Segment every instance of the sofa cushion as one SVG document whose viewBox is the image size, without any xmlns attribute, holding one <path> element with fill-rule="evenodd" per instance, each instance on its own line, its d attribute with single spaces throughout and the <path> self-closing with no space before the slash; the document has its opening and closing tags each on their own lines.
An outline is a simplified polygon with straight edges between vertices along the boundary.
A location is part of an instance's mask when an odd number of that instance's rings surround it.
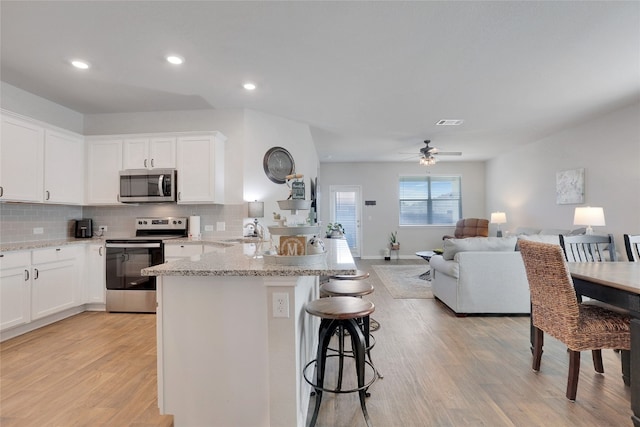
<svg viewBox="0 0 640 427">
<path fill-rule="evenodd" d="M 479 237 L 460 239 L 448 239 L 443 242 L 443 258 L 446 260 L 450 260 L 454 259 L 455 254 L 459 252 L 480 251 L 514 251 L 517 239 L 514 235 L 513 237 Z"/>
</svg>

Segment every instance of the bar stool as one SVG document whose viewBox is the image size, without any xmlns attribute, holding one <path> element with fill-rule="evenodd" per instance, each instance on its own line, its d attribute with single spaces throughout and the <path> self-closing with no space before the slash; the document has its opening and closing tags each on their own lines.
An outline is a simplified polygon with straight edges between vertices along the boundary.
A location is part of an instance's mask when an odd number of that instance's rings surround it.
<svg viewBox="0 0 640 427">
<path fill-rule="evenodd" d="M 377 373 L 375 368 L 370 362 L 365 360 L 366 346 L 365 336 L 358 320 L 367 318 L 375 309 L 374 303 L 360 298 L 340 296 L 336 297 L 317 299 L 306 304 L 305 311 L 311 315 L 321 318 L 319 337 L 316 359 L 308 362 L 303 371 L 304 378 L 314 389 L 316 393 L 315 407 L 309 427 L 315 427 L 322 399 L 323 392 L 344 393 L 358 392 L 361 407 L 367 426 L 371 427 L 370 419 L 366 407 L 366 391 L 377 378 Z M 357 388 L 348 390 L 334 389 L 328 389 L 324 387 L 324 380 L 327 358 L 327 351 L 332 336 L 339 327 L 349 332 L 355 362 L 357 381 Z M 315 364 L 316 368 L 315 384 L 307 378 L 306 372 L 309 367 Z M 373 371 L 374 375 L 370 381 L 365 384 L 365 366 L 369 366 Z M 344 353 L 333 356 L 344 357 Z"/>
<path fill-rule="evenodd" d="M 369 272 L 361 270 L 356 270 L 356 273 L 352 275 L 347 275 L 339 274 L 330 276 L 330 279 L 339 280 L 362 280 L 366 279 L 370 276 Z"/>
<path fill-rule="evenodd" d="M 364 280 L 370 277 L 370 273 L 368 271 L 360 270 L 356 270 L 356 273 L 352 275 L 343 274 L 339 274 L 330 276 L 329 283 L 332 280 L 344 281 L 347 280 Z M 380 323 L 374 319 L 371 319 L 371 331 L 377 331 L 380 327 Z M 322 287 L 321 290 L 321 297 L 326 295 L 322 293 Z"/>
</svg>

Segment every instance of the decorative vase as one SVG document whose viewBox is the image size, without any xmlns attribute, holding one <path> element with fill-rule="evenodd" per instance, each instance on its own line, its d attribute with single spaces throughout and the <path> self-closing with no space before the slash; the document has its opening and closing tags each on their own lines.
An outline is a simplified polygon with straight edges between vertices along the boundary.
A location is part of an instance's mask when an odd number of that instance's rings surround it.
<svg viewBox="0 0 640 427">
<path fill-rule="evenodd" d="M 391 243 L 391 250 L 399 250 L 400 246 L 400 244 L 398 243 Z"/>
</svg>

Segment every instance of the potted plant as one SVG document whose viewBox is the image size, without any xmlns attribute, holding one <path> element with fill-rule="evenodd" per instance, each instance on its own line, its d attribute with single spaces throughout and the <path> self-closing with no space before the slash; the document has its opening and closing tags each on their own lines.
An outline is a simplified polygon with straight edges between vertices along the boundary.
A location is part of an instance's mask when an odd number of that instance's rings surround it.
<svg viewBox="0 0 640 427">
<path fill-rule="evenodd" d="M 340 238 L 344 236 L 345 232 L 343 226 L 339 223 L 330 223 L 327 226 L 326 238 Z"/>
<path fill-rule="evenodd" d="M 400 244 L 398 240 L 397 239 L 397 231 L 391 232 L 389 239 L 390 245 L 392 250 L 398 250 L 400 246 Z"/>
</svg>

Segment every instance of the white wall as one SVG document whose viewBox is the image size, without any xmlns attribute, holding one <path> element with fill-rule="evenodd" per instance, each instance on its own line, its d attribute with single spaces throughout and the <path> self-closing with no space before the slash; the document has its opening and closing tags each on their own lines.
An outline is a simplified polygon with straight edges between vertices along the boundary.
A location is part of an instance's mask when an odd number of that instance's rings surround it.
<svg viewBox="0 0 640 427">
<path fill-rule="evenodd" d="M 7 110 L 65 129 L 81 134 L 83 133 L 83 115 L 39 96 L 30 93 L 8 84 L 4 82 L 0 82 L 0 107 Z"/>
<path fill-rule="evenodd" d="M 313 143 L 309 126 L 305 124 L 284 118 L 252 110 L 245 110 L 244 121 L 244 135 L 246 148 L 244 154 L 244 199 L 248 201 L 257 200 L 265 202 L 265 219 L 260 221 L 264 225 L 273 224 L 272 217 L 272 212 L 279 212 L 288 217 L 292 217 L 289 211 L 280 212 L 276 200 L 286 200 L 289 195 L 289 189 L 286 184 L 277 184 L 269 180 L 264 172 L 263 161 L 265 153 L 274 146 L 279 146 L 289 150 L 294 160 L 296 173 L 303 173 L 306 186 L 306 199 L 310 198 L 310 188 L 309 181 L 317 176 L 319 165 L 319 159 Z M 303 219 L 308 216 L 308 211 L 299 211 L 298 218 Z"/>
<path fill-rule="evenodd" d="M 630 106 L 547 137 L 535 143 L 520 148 L 491 160 L 487 164 L 487 206 L 490 211 L 501 210 L 506 212 L 508 223 L 502 230 L 514 230 L 520 226 L 570 229 L 579 227 L 573 225 L 573 214 L 576 206 L 603 206 L 607 226 L 593 228 L 596 234 L 613 233 L 619 253 L 624 254 L 623 233 L 640 234 L 640 102 Z M 580 205 L 556 205 L 556 172 L 577 168 L 585 168 L 585 203 Z"/>
<path fill-rule="evenodd" d="M 320 172 L 318 181 L 320 193 L 319 208 L 319 217 L 325 225 L 330 219 L 329 185 L 359 185 L 362 189 L 363 205 L 366 200 L 376 201 L 376 206 L 362 206 L 362 242 L 361 259 L 371 258 L 378 259 L 383 258 L 383 250 L 388 247 L 388 236 L 393 231 L 398 231 L 398 239 L 401 244 L 400 256 L 406 258 L 416 258 L 414 252 L 442 247 L 442 235 L 452 234 L 454 227 L 444 226 L 407 226 L 399 227 L 398 179 L 400 175 L 422 175 L 428 173 L 435 175 L 462 175 L 463 217 L 475 217 L 488 218 L 488 211 L 485 207 L 485 162 L 440 162 L 429 168 L 420 165 L 416 162 L 376 163 L 321 163 Z"/>
</svg>

